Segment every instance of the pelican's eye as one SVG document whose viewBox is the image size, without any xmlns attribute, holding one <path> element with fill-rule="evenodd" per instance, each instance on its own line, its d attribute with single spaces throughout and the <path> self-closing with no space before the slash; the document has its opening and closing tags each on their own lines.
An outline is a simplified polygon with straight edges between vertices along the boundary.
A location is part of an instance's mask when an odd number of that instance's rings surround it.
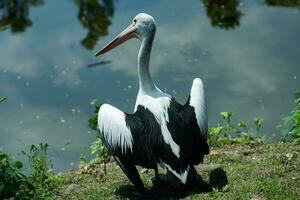
<svg viewBox="0 0 300 200">
<path fill-rule="evenodd" d="M 136 25 L 137 21 L 136 18 L 135 20 L 134 18 L 133 21 Z"/>
</svg>

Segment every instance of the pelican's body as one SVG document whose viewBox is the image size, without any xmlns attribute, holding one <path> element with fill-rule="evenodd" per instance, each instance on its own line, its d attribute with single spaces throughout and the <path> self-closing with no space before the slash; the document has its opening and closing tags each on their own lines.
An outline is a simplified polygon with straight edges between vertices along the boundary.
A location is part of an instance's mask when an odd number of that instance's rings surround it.
<svg viewBox="0 0 300 200">
<path fill-rule="evenodd" d="M 154 19 L 149 15 L 141 13 L 135 17 L 132 24 L 115 39 L 96 54 L 102 54 L 112 49 L 130 38 L 135 37 L 139 38 L 142 42 L 138 57 L 139 85 L 139 90 L 133 115 L 127 114 L 112 106 L 107 104 L 102 105 L 99 111 L 98 118 L 98 123 L 102 140 L 112 156 L 114 157 L 127 176 L 140 192 L 144 192 L 144 187 L 137 170 L 135 166 L 139 165 L 146 168 L 157 169 L 157 164 L 160 164 L 167 172 L 170 181 L 179 187 L 187 185 L 189 178 L 194 171 L 193 166 L 200 163 L 209 150 L 206 140 L 207 138 L 207 122 L 204 92 L 202 81 L 198 78 L 194 79 L 189 98 L 185 105 L 181 105 L 176 102 L 174 98 L 160 90 L 152 81 L 149 71 L 149 62 L 152 45 L 156 29 L 156 25 Z"/>
</svg>

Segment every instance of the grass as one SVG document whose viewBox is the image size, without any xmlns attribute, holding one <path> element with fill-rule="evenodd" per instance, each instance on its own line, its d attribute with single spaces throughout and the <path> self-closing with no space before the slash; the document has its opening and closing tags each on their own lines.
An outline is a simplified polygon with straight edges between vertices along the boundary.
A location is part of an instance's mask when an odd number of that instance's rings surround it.
<svg viewBox="0 0 300 200">
<path fill-rule="evenodd" d="M 174 190 L 165 182 L 152 186 L 151 179 L 154 175 L 152 170 L 139 169 L 143 181 L 148 190 L 147 195 L 143 196 L 149 199 L 176 199 L 180 198 L 187 199 L 250 199 L 254 200 L 265 199 L 297 199 L 300 195 L 300 144 L 294 142 L 282 143 L 280 142 L 276 144 L 238 144 L 226 145 L 222 147 L 212 147 L 210 155 L 206 156 L 204 163 L 196 167 L 199 175 L 197 184 L 194 189 L 186 193 L 180 193 Z M 114 162 L 109 162 L 107 168 L 107 175 L 105 175 L 101 166 L 95 167 L 90 167 L 86 166 L 82 169 L 65 173 L 60 176 L 65 181 L 59 195 L 61 199 L 135 199 L 134 193 L 135 189 L 120 169 Z M 80 189 L 72 190 L 69 188 L 69 184 L 76 184 L 80 185 Z"/>
</svg>

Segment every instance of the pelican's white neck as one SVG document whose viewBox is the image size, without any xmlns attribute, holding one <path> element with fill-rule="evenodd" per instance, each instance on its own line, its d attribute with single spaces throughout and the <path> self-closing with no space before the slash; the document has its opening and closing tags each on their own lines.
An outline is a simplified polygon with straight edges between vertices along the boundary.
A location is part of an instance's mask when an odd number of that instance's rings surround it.
<svg viewBox="0 0 300 200">
<path fill-rule="evenodd" d="M 151 37 L 144 38 L 141 45 L 138 56 L 138 64 L 139 82 L 140 92 L 147 93 L 154 92 L 152 91 L 158 90 L 153 82 L 149 72 L 149 64 L 152 46 L 153 41 L 154 37 L 154 33 L 153 35 L 148 35 Z"/>
</svg>

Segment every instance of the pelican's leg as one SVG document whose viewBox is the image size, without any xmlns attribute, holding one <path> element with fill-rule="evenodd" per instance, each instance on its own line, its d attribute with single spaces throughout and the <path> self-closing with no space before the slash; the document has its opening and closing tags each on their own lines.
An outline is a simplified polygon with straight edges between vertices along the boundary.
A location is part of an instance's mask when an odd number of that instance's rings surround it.
<svg viewBox="0 0 300 200">
<path fill-rule="evenodd" d="M 152 177 L 151 180 L 152 184 L 155 185 L 159 184 L 162 179 L 161 178 L 158 172 L 158 168 L 157 165 L 154 169 L 155 173 L 155 177 Z"/>
<path fill-rule="evenodd" d="M 139 175 L 138 171 L 135 166 L 127 162 L 121 161 L 121 159 L 114 157 L 117 162 L 122 170 L 129 179 L 133 184 L 138 191 L 133 193 L 137 196 L 139 196 L 145 193 L 145 189 L 142 181 Z"/>
<path fill-rule="evenodd" d="M 155 172 L 155 181 L 160 181 L 161 180 L 158 172 L 158 167 L 156 166 L 155 170 L 154 168 Z"/>
<path fill-rule="evenodd" d="M 156 168 L 154 168 L 155 174 L 155 178 L 154 176 L 151 180 L 153 184 L 153 185 L 161 183 L 163 181 L 167 181 L 167 177 L 164 175 L 160 175 L 158 171 L 158 167 L 156 165 Z"/>
</svg>

